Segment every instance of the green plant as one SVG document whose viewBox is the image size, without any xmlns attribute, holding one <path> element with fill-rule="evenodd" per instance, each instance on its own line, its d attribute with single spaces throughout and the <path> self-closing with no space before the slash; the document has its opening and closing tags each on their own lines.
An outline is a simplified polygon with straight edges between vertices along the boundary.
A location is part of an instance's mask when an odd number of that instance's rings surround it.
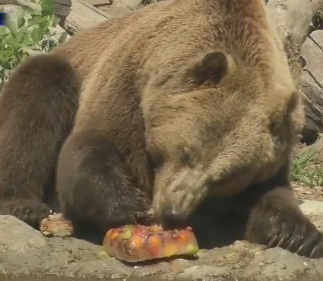
<svg viewBox="0 0 323 281">
<path fill-rule="evenodd" d="M 58 22 L 58 21 L 54 14 L 55 13 L 54 2 L 53 0 L 24 0 L 24 6 L 20 7 L 18 6 L 13 10 L 8 12 L 7 22 L 6 26 L 0 26 L 0 88 L 7 79 L 11 71 L 28 56 L 31 51 L 36 51 L 47 52 L 57 45 L 65 41 L 67 34 L 66 32 L 58 32 L 55 28 Z"/>
<path fill-rule="evenodd" d="M 291 177 L 292 181 L 298 182 L 305 185 L 310 186 L 323 186 L 323 171 L 322 164 L 316 162 L 316 156 L 321 152 L 314 149 L 310 147 L 308 147 L 296 154 L 293 160 L 291 170 Z"/>
</svg>

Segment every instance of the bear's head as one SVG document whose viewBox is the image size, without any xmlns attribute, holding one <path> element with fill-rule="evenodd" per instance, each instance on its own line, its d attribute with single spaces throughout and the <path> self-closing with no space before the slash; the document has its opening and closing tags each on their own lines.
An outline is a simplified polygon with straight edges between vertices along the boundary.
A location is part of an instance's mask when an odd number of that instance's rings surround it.
<svg viewBox="0 0 323 281">
<path fill-rule="evenodd" d="M 176 221 L 183 221 L 193 212 L 206 197 L 213 196 L 227 197 L 237 194 L 253 183 L 260 183 L 273 176 L 284 166 L 288 165 L 293 145 L 297 142 L 303 126 L 304 115 L 299 94 L 293 82 L 290 72 L 279 70 L 280 66 L 246 63 L 220 50 L 215 50 L 202 55 L 193 60 L 182 73 L 181 83 L 178 89 L 161 90 L 150 103 L 146 121 L 146 130 L 147 148 L 155 166 L 155 177 L 153 207 L 157 216 Z"/>
</svg>

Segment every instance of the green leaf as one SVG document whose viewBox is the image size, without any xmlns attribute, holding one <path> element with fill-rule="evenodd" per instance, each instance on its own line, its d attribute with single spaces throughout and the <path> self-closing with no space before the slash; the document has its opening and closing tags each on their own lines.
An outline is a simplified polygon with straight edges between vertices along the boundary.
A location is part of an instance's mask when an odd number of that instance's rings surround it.
<svg viewBox="0 0 323 281">
<path fill-rule="evenodd" d="M 63 32 L 60 37 L 59 36 L 58 42 L 61 43 L 65 42 L 67 37 L 67 32 Z"/>
<path fill-rule="evenodd" d="M 31 37 L 29 36 L 25 36 L 21 42 L 21 47 L 32 46 L 34 42 L 33 41 Z"/>
<path fill-rule="evenodd" d="M 39 29 L 35 28 L 34 28 L 31 33 L 31 37 L 34 43 L 38 43 L 42 38 L 42 34 L 41 34 Z"/>
<path fill-rule="evenodd" d="M 41 0 L 42 14 L 43 16 L 50 15 L 50 16 L 54 14 L 55 13 L 55 9 L 54 0 Z"/>
<path fill-rule="evenodd" d="M 0 35 L 1 37 L 5 36 L 9 34 L 11 34 L 10 29 L 9 29 L 5 26 L 0 26 Z M 1 39 L 1 44 L 3 44 L 2 37 Z"/>
<path fill-rule="evenodd" d="M 23 25 L 24 21 L 24 13 L 22 8 L 18 9 L 16 9 L 9 14 L 7 18 L 7 26 L 12 33 L 15 34 L 18 32 L 19 28 Z"/>
<path fill-rule="evenodd" d="M 59 24 L 60 20 L 60 18 L 59 20 L 56 16 L 52 16 L 51 19 L 52 23 L 51 21 L 51 26 L 54 27 L 55 27 Z"/>
<path fill-rule="evenodd" d="M 312 185 L 312 180 L 310 178 L 303 174 L 300 178 L 303 183 L 310 185 Z"/>
<path fill-rule="evenodd" d="M 14 41 L 15 41 L 14 45 L 17 47 L 18 47 L 20 46 L 24 36 L 24 34 L 20 32 L 18 32 L 15 36 Z"/>
<path fill-rule="evenodd" d="M 42 13 L 42 6 L 40 2 L 40 1 L 23 0 L 25 1 L 21 2 L 24 6 L 23 7 L 30 11 L 28 12 L 32 14 L 41 15 Z"/>
</svg>

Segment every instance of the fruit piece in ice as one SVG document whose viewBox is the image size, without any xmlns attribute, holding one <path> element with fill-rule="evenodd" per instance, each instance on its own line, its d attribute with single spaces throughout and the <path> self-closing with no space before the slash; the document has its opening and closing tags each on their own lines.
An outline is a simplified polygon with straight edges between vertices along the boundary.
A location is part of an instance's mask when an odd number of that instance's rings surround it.
<svg viewBox="0 0 323 281">
<path fill-rule="evenodd" d="M 133 235 L 129 241 L 130 241 L 130 242 L 133 246 L 133 247 L 138 249 L 142 247 L 143 245 L 144 247 L 144 244 L 143 237 L 138 235 Z"/>
<path fill-rule="evenodd" d="M 197 242 L 194 234 L 190 228 L 182 230 L 163 231 L 160 226 L 144 226 L 141 225 L 137 226 L 127 226 L 115 229 L 110 229 L 106 234 L 103 246 L 105 250 L 112 256 L 120 260 L 123 260 L 129 262 L 135 262 L 181 255 L 196 255 L 199 249 Z"/>
<path fill-rule="evenodd" d="M 132 230 L 128 229 L 126 229 L 126 230 L 122 232 L 119 236 L 119 238 L 124 240 L 129 239 L 132 235 Z"/>
<path fill-rule="evenodd" d="M 175 255 L 178 254 L 178 249 L 177 245 L 173 244 L 175 243 L 170 243 L 166 245 L 165 245 L 163 253 L 163 257 L 170 257 Z"/>
</svg>

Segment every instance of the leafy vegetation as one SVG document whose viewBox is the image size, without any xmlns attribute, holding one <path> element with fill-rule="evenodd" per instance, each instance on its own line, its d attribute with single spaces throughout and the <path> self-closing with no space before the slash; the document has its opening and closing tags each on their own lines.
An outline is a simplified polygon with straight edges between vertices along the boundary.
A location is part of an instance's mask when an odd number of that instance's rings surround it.
<svg viewBox="0 0 323 281">
<path fill-rule="evenodd" d="M 6 23 L 6 26 L 0 26 L 0 89 L 5 81 L 6 81 L 11 71 L 33 51 L 47 52 L 57 45 L 65 41 L 67 34 L 66 32 L 58 32 L 55 28 L 59 20 L 54 16 L 55 10 L 53 0 L 24 0 L 24 6 L 20 7 L 18 6 L 11 10 L 10 11 L 4 10 L 8 15 Z"/>
<path fill-rule="evenodd" d="M 323 169 L 322 164 L 317 162 L 316 159 L 317 155 L 322 152 L 310 147 L 305 147 L 296 152 L 292 165 L 291 174 L 291 180 L 309 186 L 318 186 L 323 187 Z"/>
</svg>

